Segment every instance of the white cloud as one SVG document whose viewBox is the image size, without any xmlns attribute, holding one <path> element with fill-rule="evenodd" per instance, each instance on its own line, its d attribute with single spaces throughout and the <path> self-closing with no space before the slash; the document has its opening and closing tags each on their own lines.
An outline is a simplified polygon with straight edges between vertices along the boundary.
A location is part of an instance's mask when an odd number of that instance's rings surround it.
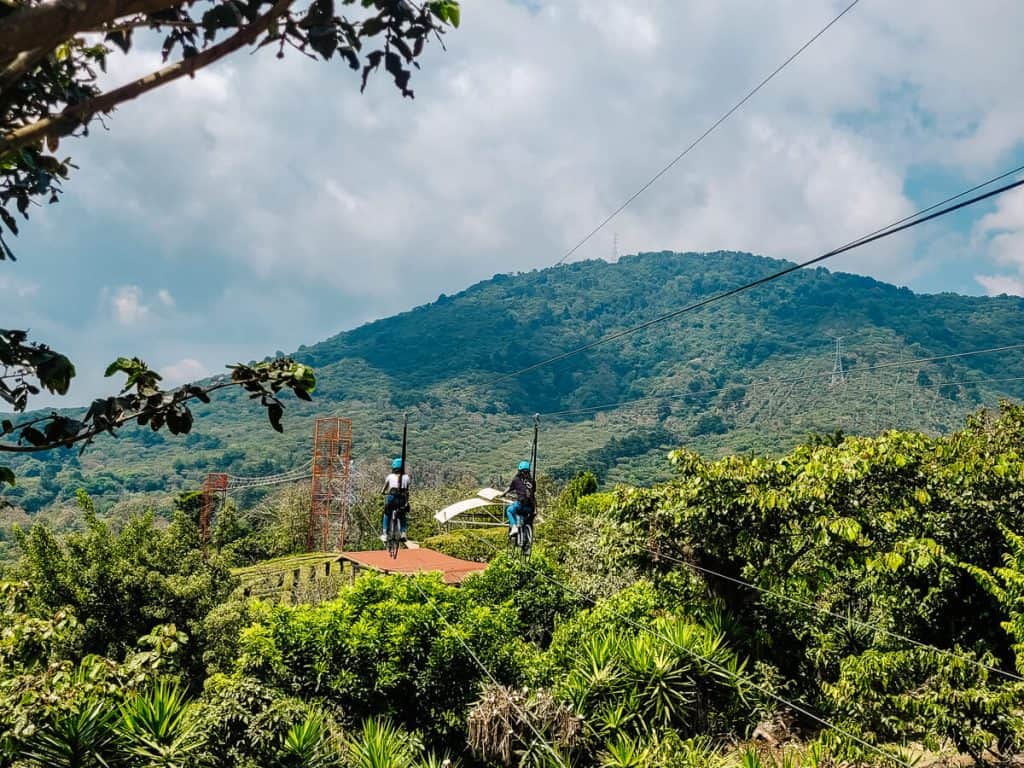
<svg viewBox="0 0 1024 768">
<path fill-rule="evenodd" d="M 984 287 L 987 295 L 994 296 L 1005 294 L 1019 296 L 1024 296 L 1024 279 L 1014 277 L 1005 275 L 976 275 L 975 280 Z"/>
<path fill-rule="evenodd" d="M 173 386 L 209 377 L 211 371 L 200 361 L 193 358 L 184 358 L 172 364 L 160 368 L 159 372 L 163 379 L 163 384 L 167 386 Z"/>
<path fill-rule="evenodd" d="M 100 313 L 156 359 L 245 359 L 315 341 L 370 317 L 391 314 L 494 274 L 552 264 L 834 15 L 842 5 L 791 0 L 682 3 L 675 0 L 497 0 L 465 7 L 462 27 L 447 37 L 447 53 L 432 45 L 412 83 L 418 98 L 404 101 L 384 75 L 358 94 L 358 75 L 293 54 L 278 62 L 269 50 L 243 54 L 120 108 L 105 130 L 64 145 L 80 165 L 61 205 L 46 209 L 37 248 L 78 265 L 79 229 L 91 233 L 88 248 L 107 259 L 103 267 L 60 270 L 26 253 L 26 278 L 40 285 L 66 281 L 68 296 L 114 272 L 125 285 L 106 296 L 113 310 Z M 811 257 L 910 213 L 908 178 L 922 168 L 949 182 L 912 191 L 928 203 L 991 173 L 1018 144 L 1024 111 L 1006 95 L 1017 91 L 1024 53 L 1015 37 L 1024 23 L 1024 4 L 1009 0 L 973 4 L 934 0 L 926 13 L 912 3 L 861 3 L 572 258 L 610 258 L 616 232 L 620 251 L 738 248 L 792 260 Z M 973 278 L 1024 280 L 1024 215 L 1009 198 L 962 243 L 939 223 L 852 253 L 835 266 L 902 283 L 968 288 Z M 160 64 L 156 52 L 110 61 L 112 84 L 150 71 Z M 952 259 L 936 258 L 953 243 L 972 264 L 957 284 L 942 284 Z"/>
<path fill-rule="evenodd" d="M 125 285 L 117 288 L 110 297 L 109 301 L 114 317 L 120 325 L 130 326 L 141 322 L 150 316 L 150 308 L 143 301 L 142 289 L 136 285 Z"/>
<path fill-rule="evenodd" d="M 997 200 L 995 210 L 983 217 L 973 228 L 973 244 L 976 250 L 984 255 L 989 263 L 1014 270 L 1011 274 L 976 274 L 975 279 L 985 290 L 988 295 L 1010 294 L 1024 296 L 1024 193 L 1015 192 Z"/>
<path fill-rule="evenodd" d="M 1024 273 L 1024 193 L 1017 191 L 997 200 L 995 211 L 986 215 L 979 221 L 974 230 L 976 238 L 986 246 L 989 256 L 996 262 L 1003 265 L 1015 266 Z"/>
<path fill-rule="evenodd" d="M 0 292 L 5 298 L 28 299 L 38 296 L 39 285 L 32 281 L 23 280 L 11 275 L 0 272 Z"/>
</svg>

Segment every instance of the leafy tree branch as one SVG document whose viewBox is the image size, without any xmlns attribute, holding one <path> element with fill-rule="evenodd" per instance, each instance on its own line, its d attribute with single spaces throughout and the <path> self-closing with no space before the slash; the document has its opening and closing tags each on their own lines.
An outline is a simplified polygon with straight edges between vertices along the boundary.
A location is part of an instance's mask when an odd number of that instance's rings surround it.
<svg viewBox="0 0 1024 768">
<path fill-rule="evenodd" d="M 19 234 L 15 211 L 27 220 L 30 206 L 41 199 L 56 203 L 73 166 L 70 158 L 55 155 L 64 136 L 85 135 L 92 120 L 110 114 L 116 107 L 186 75 L 190 75 L 248 46 L 274 47 L 279 59 L 289 47 L 313 59 L 344 61 L 352 70 L 362 69 L 361 88 L 382 64 L 404 97 L 413 97 L 409 82 L 427 42 L 460 23 L 460 10 L 456 0 L 304 0 L 200 0 L 196 2 L 157 0 L 101 0 L 95 3 L 66 0 L 26 0 L 0 3 L 0 260 L 15 258 L 2 236 Z M 144 27 L 162 36 L 163 69 L 105 92 L 99 87 L 99 75 L 112 54 L 131 55 L 136 31 Z M 339 12 L 339 6 L 356 8 L 359 16 L 351 19 Z"/>
<path fill-rule="evenodd" d="M 301 399 L 309 401 L 316 382 L 312 369 L 287 358 L 251 365 L 233 364 L 229 380 L 206 385 L 188 384 L 168 391 L 160 387 L 161 376 L 138 358 L 119 358 L 107 368 L 106 375 L 126 374 L 125 384 L 117 395 L 94 400 L 82 418 L 75 418 L 54 412 L 18 423 L 4 418 L 0 424 L 0 453 L 26 453 L 46 451 L 81 444 L 83 449 L 103 432 L 116 437 L 117 430 L 132 421 L 157 431 L 165 427 L 173 434 L 186 434 L 191 431 L 194 419 L 189 404 L 194 401 L 209 403 L 213 392 L 229 387 L 240 387 L 265 408 L 272 427 L 281 432 L 284 407 L 278 396 L 283 390 L 289 390 Z M 0 330 L 0 395 L 19 413 L 27 408 L 29 396 L 39 394 L 43 389 L 56 394 L 66 393 L 75 369 L 66 357 L 41 344 L 29 342 L 24 331 Z M 14 483 L 14 473 L 8 468 L 0 467 L 0 482 Z"/>
</svg>

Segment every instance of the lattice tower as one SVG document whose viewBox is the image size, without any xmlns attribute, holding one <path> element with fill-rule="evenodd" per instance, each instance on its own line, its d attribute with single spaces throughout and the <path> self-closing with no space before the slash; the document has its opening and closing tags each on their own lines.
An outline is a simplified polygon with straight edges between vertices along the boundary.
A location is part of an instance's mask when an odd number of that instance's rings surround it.
<svg viewBox="0 0 1024 768">
<path fill-rule="evenodd" d="M 350 420 L 337 417 L 316 418 L 314 434 L 314 451 L 312 468 L 311 509 L 306 548 L 310 551 L 326 551 L 343 548 L 350 503 L 350 480 L 352 425 Z"/>
<path fill-rule="evenodd" d="M 229 476 L 225 473 L 211 473 L 206 476 L 202 489 L 202 506 L 200 514 L 199 525 L 201 541 L 205 545 L 209 538 L 210 525 L 214 512 L 222 505 L 228 489 Z"/>
</svg>

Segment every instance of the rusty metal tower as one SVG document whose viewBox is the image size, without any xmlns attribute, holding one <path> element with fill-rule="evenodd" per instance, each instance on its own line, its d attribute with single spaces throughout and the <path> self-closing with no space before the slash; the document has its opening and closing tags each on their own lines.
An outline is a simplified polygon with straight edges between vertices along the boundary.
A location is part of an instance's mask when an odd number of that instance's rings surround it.
<svg viewBox="0 0 1024 768">
<path fill-rule="evenodd" d="M 320 417 L 315 420 L 310 522 L 307 537 L 307 550 L 328 551 L 335 548 L 342 549 L 348 520 L 352 429 L 352 421 L 339 417 Z"/>
<path fill-rule="evenodd" d="M 209 473 L 206 477 L 202 487 L 202 505 L 200 513 L 199 525 L 200 539 L 204 545 L 208 542 L 211 522 L 213 514 L 222 503 L 227 493 L 229 477 L 226 473 Z"/>
</svg>

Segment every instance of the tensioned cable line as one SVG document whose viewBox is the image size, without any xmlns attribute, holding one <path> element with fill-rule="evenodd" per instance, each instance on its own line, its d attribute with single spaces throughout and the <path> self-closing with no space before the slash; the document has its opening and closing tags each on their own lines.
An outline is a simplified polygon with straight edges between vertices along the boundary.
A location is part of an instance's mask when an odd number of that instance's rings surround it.
<svg viewBox="0 0 1024 768">
<path fill-rule="evenodd" d="M 975 384 L 998 383 L 1006 383 L 1024 381 L 1024 376 L 1015 376 L 1011 377 L 998 377 L 946 380 L 927 384 L 881 385 L 868 388 L 858 387 L 857 391 L 863 393 L 890 392 L 933 389 L 945 386 L 963 386 Z M 686 394 L 665 395 L 650 399 L 658 402 L 649 402 L 647 398 L 640 402 L 636 401 L 628 401 L 620 407 L 630 407 L 634 405 L 652 405 L 670 400 L 685 398 Z M 699 395 L 725 391 L 728 387 L 711 390 L 703 390 L 687 394 Z M 800 379 L 780 379 L 769 383 L 781 385 L 789 383 L 799 383 Z M 591 412 L 589 409 L 569 412 L 573 414 Z M 605 410 L 613 411 L 613 408 L 598 408 L 598 412 Z M 754 386 L 752 385 L 730 385 L 734 386 Z"/>
<path fill-rule="evenodd" d="M 716 577 L 743 587 L 776 597 L 822 614 L 848 622 L 863 628 L 869 629 L 929 651 L 955 658 L 1004 677 L 1018 681 L 1024 681 L 1024 677 L 998 668 L 956 652 L 918 641 L 905 635 L 888 630 L 880 626 L 838 613 L 814 604 L 719 572 L 649 548 L 640 547 L 651 554 L 679 564 L 698 572 Z M 576 527 L 582 530 L 582 525 Z"/>
<path fill-rule="evenodd" d="M 657 558 L 661 558 L 686 567 L 697 572 L 716 577 L 743 587 L 760 592 L 817 612 L 902 641 L 917 647 L 957 659 L 1001 676 L 1018 681 L 1024 681 L 1024 676 L 1009 672 L 956 652 L 919 641 L 897 632 L 891 631 L 870 622 L 863 621 L 779 592 L 664 553 L 649 547 L 640 546 L 639 548 Z M 578 531 L 588 530 L 583 524 L 575 524 L 574 528 Z"/>
<path fill-rule="evenodd" d="M 719 393 L 736 386 L 748 388 L 794 383 L 826 377 L 833 375 L 831 370 L 822 372 L 778 379 L 764 379 L 744 384 L 735 382 L 722 387 L 693 391 L 648 396 L 612 403 L 575 409 L 539 413 L 542 416 L 553 417 L 583 414 L 618 408 L 649 401 L 659 401 Z M 865 372 L 904 367 L 910 367 L 927 363 L 978 355 L 999 353 L 1024 349 L 1024 343 L 1017 344 L 907 360 L 903 361 L 895 361 L 853 369 L 846 372 L 850 376 Z"/>
<path fill-rule="evenodd" d="M 313 460 L 312 457 L 300 467 L 290 470 L 269 475 L 257 476 L 242 476 L 228 475 L 230 480 L 243 482 L 250 481 L 257 481 L 294 474 L 305 470 L 312 466 Z"/>
<path fill-rule="evenodd" d="M 919 212 L 821 255 L 790 266 L 732 289 L 726 290 L 626 329 L 612 333 L 588 343 L 514 371 L 498 376 L 489 383 L 493 385 L 608 343 L 634 334 L 648 328 L 778 279 L 791 273 L 954 212 L 1024 185 L 1024 180 L 1018 180 L 952 205 L 934 210 L 945 203 L 935 204 Z M 972 188 L 979 189 L 1013 173 L 1011 170 Z M 954 200 L 968 194 L 969 189 L 948 199 Z M 927 211 L 934 211 L 926 215 L 922 215 Z"/>
<path fill-rule="evenodd" d="M 790 701 L 748 678 L 732 671 L 692 649 L 679 644 L 674 640 L 611 609 L 610 613 L 632 627 L 666 643 L 703 662 L 734 682 L 747 686 L 807 717 L 815 722 L 905 768 L 912 768 L 909 764 L 898 757 L 850 732 L 807 709 L 803 705 Z M 596 606 L 597 600 L 561 582 L 527 563 L 525 567 L 559 587 Z M 473 536 L 486 544 L 498 553 L 501 549 L 485 538 L 469 532 Z"/>
<path fill-rule="evenodd" d="M 852 2 L 750 91 L 738 102 L 719 118 L 707 129 L 657 173 L 559 259 L 554 266 L 562 264 L 656 182 L 737 111 L 844 16 L 856 6 L 859 0 Z"/>
<path fill-rule="evenodd" d="M 466 642 L 459 631 L 452 625 L 433 601 L 413 578 L 411 582 L 420 593 L 425 603 L 429 605 L 452 633 L 478 666 L 496 687 L 501 685 L 496 678 L 484 664 Z M 510 697 L 509 702 L 540 743 L 562 768 L 565 768 L 565 763 L 551 745 L 535 727 L 524 711 Z"/>
</svg>

